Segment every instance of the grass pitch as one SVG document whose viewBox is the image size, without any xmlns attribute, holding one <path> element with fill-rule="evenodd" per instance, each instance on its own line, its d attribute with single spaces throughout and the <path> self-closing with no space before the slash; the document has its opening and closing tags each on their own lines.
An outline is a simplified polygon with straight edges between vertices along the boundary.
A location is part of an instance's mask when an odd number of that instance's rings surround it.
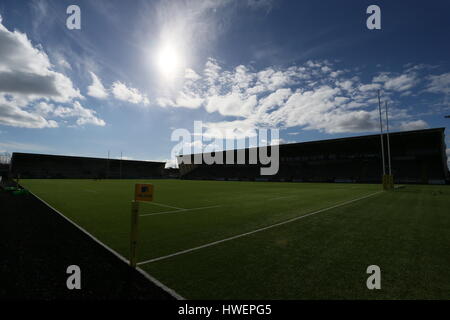
<svg viewBox="0 0 450 320">
<path fill-rule="evenodd" d="M 450 299 L 450 188 L 443 186 L 410 186 L 390 192 L 380 192 L 381 185 L 243 182 L 164 180 L 145 181 L 139 180 L 21 180 L 23 185 L 109 246 L 127 258 L 129 252 L 130 202 L 133 197 L 135 183 L 149 182 L 155 184 L 155 203 L 141 204 L 139 256 L 140 267 L 185 297 L 192 299 Z M 381 290 L 368 290 L 366 285 L 368 265 L 378 265 L 381 269 Z"/>
</svg>

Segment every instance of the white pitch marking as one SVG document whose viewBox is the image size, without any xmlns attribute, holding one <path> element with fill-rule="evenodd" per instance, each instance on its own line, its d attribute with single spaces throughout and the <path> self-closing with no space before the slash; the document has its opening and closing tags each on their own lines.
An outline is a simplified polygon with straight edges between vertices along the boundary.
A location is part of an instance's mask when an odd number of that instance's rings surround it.
<svg viewBox="0 0 450 320">
<path fill-rule="evenodd" d="M 159 203 L 155 202 L 151 201 L 153 202 L 142 202 L 146 204 L 151 204 L 158 205 L 164 207 L 166 207 L 179 210 L 185 210 L 185 208 L 176 207 L 172 206 Z"/>
<path fill-rule="evenodd" d="M 124 263 L 129 264 L 129 260 L 124 257 L 113 249 L 108 246 L 102 242 L 93 235 L 60 212 L 35 194 L 28 190 L 31 194 L 55 212 L 60 216 L 82 232 L 111 253 L 118 258 Z M 180 295 L 172 289 L 167 286 L 140 268 L 138 267 L 135 269 L 140 273 L 147 279 L 151 282 L 165 291 L 178 300 L 185 300 L 185 298 Z"/>
<path fill-rule="evenodd" d="M 141 217 L 144 216 L 148 216 L 165 214 L 174 213 L 179 213 L 188 211 L 199 210 L 205 209 L 212 208 L 220 207 L 220 205 L 217 205 L 215 206 L 200 207 L 196 208 L 184 209 L 170 211 L 166 211 L 153 213 L 144 214 L 140 215 Z"/>
<path fill-rule="evenodd" d="M 261 228 L 248 232 L 237 235 L 224 239 L 212 242 L 207 244 L 192 248 L 173 253 L 168 255 L 155 258 L 144 261 L 137 263 L 137 265 L 141 265 L 158 261 L 167 259 L 173 257 L 201 249 L 219 244 L 225 242 L 236 239 L 256 233 L 280 226 L 286 224 L 320 213 L 326 211 L 342 206 L 376 195 L 384 191 L 379 191 L 365 196 L 344 202 L 336 204 L 336 205 L 303 215 L 293 218 L 277 223 Z"/>
</svg>

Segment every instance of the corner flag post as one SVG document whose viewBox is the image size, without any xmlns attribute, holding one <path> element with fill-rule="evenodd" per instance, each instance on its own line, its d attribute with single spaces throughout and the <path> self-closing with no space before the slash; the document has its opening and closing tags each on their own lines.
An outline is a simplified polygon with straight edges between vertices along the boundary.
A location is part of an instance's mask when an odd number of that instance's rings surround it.
<svg viewBox="0 0 450 320">
<path fill-rule="evenodd" d="M 138 232 L 139 210 L 139 202 L 134 200 L 133 200 L 131 204 L 131 222 L 130 243 L 130 266 L 134 268 L 136 267 L 137 261 L 137 254 Z"/>
<path fill-rule="evenodd" d="M 130 242 L 130 257 L 129 259 L 131 267 L 136 268 L 137 263 L 137 259 L 139 228 L 138 229 L 139 222 L 139 203 L 153 201 L 153 191 L 154 189 L 152 184 L 135 184 L 135 192 L 134 199 L 131 204 L 131 219 Z"/>
</svg>

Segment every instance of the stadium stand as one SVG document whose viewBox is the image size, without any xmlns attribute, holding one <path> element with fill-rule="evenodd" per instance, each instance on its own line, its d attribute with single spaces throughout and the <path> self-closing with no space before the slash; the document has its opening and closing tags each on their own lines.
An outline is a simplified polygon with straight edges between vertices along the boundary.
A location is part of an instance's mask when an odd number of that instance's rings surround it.
<svg viewBox="0 0 450 320">
<path fill-rule="evenodd" d="M 96 158 L 67 156 L 23 153 L 14 152 L 11 159 L 11 173 L 13 177 L 28 178 L 72 178 L 81 179 L 85 178 L 100 179 L 118 179 L 159 178 L 163 177 L 165 162 L 158 162 L 127 160 Z"/>
<path fill-rule="evenodd" d="M 163 171 L 163 177 L 169 179 L 178 179 L 179 177 L 179 169 L 177 168 L 165 168 Z"/>
<path fill-rule="evenodd" d="M 6 179 L 9 175 L 10 169 L 10 165 L 11 155 L 7 152 L 4 152 L 0 153 L 0 177 L 4 179 Z"/>
<path fill-rule="evenodd" d="M 0 163 L 0 175 L 1 177 L 5 177 L 5 178 L 7 177 L 10 170 L 10 165 L 8 164 L 4 164 Z"/>
<path fill-rule="evenodd" d="M 260 165 L 244 164 L 218 164 L 208 165 L 203 162 L 199 164 L 194 164 L 194 155 L 185 155 L 178 158 L 181 179 L 245 180 L 325 182 L 351 182 L 380 183 L 382 175 L 382 164 L 380 134 L 372 135 L 279 145 L 280 165 L 278 173 L 272 176 L 260 176 Z M 429 129 L 390 133 L 392 170 L 396 184 L 397 183 L 445 184 L 449 182 L 449 173 L 447 162 L 444 128 Z M 190 158 L 191 164 L 183 164 L 185 157 Z M 248 160 L 249 149 L 245 149 L 247 164 Z M 387 137 L 384 133 L 384 145 L 387 146 Z M 237 153 L 235 149 L 235 158 Z"/>
</svg>

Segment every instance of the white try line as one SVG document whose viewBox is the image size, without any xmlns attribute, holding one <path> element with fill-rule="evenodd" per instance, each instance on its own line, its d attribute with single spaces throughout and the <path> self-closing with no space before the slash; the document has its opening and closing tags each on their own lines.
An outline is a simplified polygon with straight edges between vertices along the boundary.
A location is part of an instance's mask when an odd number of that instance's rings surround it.
<svg viewBox="0 0 450 320">
<path fill-rule="evenodd" d="M 250 235 L 270 229 L 293 222 L 313 215 L 352 203 L 358 201 L 371 197 L 378 194 L 382 193 L 384 191 L 377 191 L 379 192 L 372 193 L 368 195 L 351 200 L 336 204 L 330 207 L 326 208 L 293 218 L 258 229 L 237 235 L 231 237 L 216 241 L 203 245 L 188 249 L 173 253 L 168 255 L 155 258 L 144 261 L 137 263 L 137 265 L 142 265 L 150 263 L 167 259 L 176 256 L 199 250 L 205 248 L 212 246 L 243 237 Z"/>
<path fill-rule="evenodd" d="M 188 211 L 201 210 L 205 209 L 221 207 L 221 205 L 214 205 L 216 206 L 199 207 L 195 208 L 183 209 L 167 211 L 153 213 L 143 214 L 139 215 L 140 217 L 157 215 L 166 214 L 171 214 L 180 213 Z"/>
<path fill-rule="evenodd" d="M 72 225 L 92 239 L 94 241 L 107 250 L 123 262 L 129 265 L 129 260 L 124 257 L 120 254 L 102 242 L 86 230 L 64 215 L 56 209 L 35 194 L 31 192 L 31 191 L 27 189 L 32 195 L 43 203 Z M 141 274 L 148 280 L 153 284 L 157 286 L 167 293 L 173 297 L 178 300 L 185 300 L 185 298 L 180 295 L 172 289 L 167 286 L 149 274 L 145 271 L 138 267 L 135 269 Z"/>
</svg>

